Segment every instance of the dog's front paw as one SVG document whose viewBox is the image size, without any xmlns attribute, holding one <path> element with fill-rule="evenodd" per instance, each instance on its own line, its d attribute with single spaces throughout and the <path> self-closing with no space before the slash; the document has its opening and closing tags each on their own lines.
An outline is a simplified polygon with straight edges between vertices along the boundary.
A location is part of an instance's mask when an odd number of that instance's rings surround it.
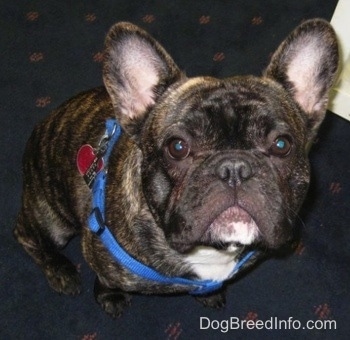
<svg viewBox="0 0 350 340">
<path fill-rule="evenodd" d="M 56 292 L 68 295 L 78 295 L 81 291 L 81 281 L 80 276 L 75 266 L 70 262 L 63 257 L 61 261 L 56 260 L 47 264 L 44 269 L 45 274 L 49 284 L 51 288 L 55 290 Z"/>
<path fill-rule="evenodd" d="M 206 295 L 198 296 L 195 297 L 197 301 L 199 301 L 203 306 L 212 308 L 219 309 L 224 307 L 226 303 L 226 294 L 225 290 L 221 290 L 220 292 Z"/>
<path fill-rule="evenodd" d="M 131 301 L 131 295 L 117 288 L 113 289 L 103 286 L 97 277 L 96 279 L 94 289 L 94 293 L 96 301 L 97 301 L 105 312 L 111 316 L 115 318 L 121 316 L 125 308 L 130 305 Z"/>
</svg>

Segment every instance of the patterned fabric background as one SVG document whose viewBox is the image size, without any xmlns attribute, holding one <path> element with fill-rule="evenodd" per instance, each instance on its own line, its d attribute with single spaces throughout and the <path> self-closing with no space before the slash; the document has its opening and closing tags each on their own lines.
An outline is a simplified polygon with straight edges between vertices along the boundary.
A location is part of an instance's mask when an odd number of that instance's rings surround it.
<svg viewBox="0 0 350 340">
<path fill-rule="evenodd" d="M 102 84 L 101 71 L 103 41 L 108 28 L 117 21 L 126 20 L 142 26 L 157 38 L 189 76 L 204 75 L 222 77 L 240 74 L 259 74 L 267 64 L 271 54 L 286 35 L 305 18 L 320 17 L 330 20 L 337 2 L 333 0 L 264 0 L 138 1 L 134 0 L 76 1 L 0 1 L 0 35 L 1 57 L 0 110 L 1 172 L 0 219 L 1 223 L 0 294 L 0 339 L 187 339 L 191 338 L 214 339 L 230 338 L 235 339 L 348 339 L 350 331 L 350 272 L 350 241 L 349 218 L 350 190 L 349 123 L 329 112 L 311 155 L 313 179 L 309 197 L 301 214 L 303 237 L 293 256 L 269 260 L 229 287 L 227 306 L 221 310 L 206 309 L 189 296 L 171 297 L 159 297 L 135 296 L 131 306 L 120 319 L 114 320 L 105 315 L 93 298 L 93 275 L 81 256 L 79 240 L 74 240 L 65 251 L 79 267 L 84 281 L 82 294 L 76 297 L 61 296 L 52 291 L 38 268 L 13 239 L 12 230 L 20 203 L 21 187 L 21 158 L 26 141 L 34 125 L 64 100 L 79 92 Z M 225 329 L 226 320 L 289 320 L 289 328 L 300 326 L 299 330 Z M 327 325 L 326 320 L 335 320 L 337 329 L 305 329 L 307 320 L 318 321 L 317 328 Z M 206 327 L 209 319 L 212 327 Z"/>
</svg>

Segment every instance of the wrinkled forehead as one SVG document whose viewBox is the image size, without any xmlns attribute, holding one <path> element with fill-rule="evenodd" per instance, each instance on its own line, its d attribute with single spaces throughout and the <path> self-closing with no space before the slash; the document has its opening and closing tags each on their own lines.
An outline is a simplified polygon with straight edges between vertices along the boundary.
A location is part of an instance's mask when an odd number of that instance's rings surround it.
<svg viewBox="0 0 350 340">
<path fill-rule="evenodd" d="M 223 80 L 211 78 L 193 78 L 182 84 L 165 98 L 159 109 L 160 111 L 157 115 L 156 123 L 160 129 L 178 125 L 194 134 L 203 134 L 220 133 L 228 135 L 245 133 L 247 137 L 254 132 L 265 136 L 273 129 L 297 130 L 302 128 L 304 124 L 300 111 L 283 88 L 270 80 L 254 77 L 236 77 Z"/>
</svg>

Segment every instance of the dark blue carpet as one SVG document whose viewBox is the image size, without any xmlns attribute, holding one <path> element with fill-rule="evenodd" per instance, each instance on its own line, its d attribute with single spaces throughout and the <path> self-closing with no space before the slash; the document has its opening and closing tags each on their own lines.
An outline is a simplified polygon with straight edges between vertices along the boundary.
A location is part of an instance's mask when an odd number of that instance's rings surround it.
<svg viewBox="0 0 350 340">
<path fill-rule="evenodd" d="M 12 238 L 12 229 L 20 203 L 21 187 L 21 157 L 25 143 L 34 125 L 65 99 L 79 92 L 102 84 L 101 71 L 101 53 L 105 34 L 110 26 L 117 21 L 126 20 L 142 26 L 160 41 L 189 76 L 206 74 L 219 77 L 250 73 L 258 75 L 267 64 L 270 55 L 289 31 L 304 19 L 316 17 L 331 19 L 337 0 L 264 0 L 138 1 L 134 0 L 76 1 L 0 1 L 0 51 L 1 55 L 0 92 L 1 191 L 0 196 L 1 249 L 0 266 L 0 339 L 187 339 L 191 338 L 214 339 L 349 339 L 350 303 L 350 228 L 349 224 L 350 188 L 350 123 L 329 112 L 311 156 L 314 175 L 309 198 L 303 209 L 303 238 L 295 253 L 287 258 L 269 260 L 229 287 L 227 307 L 220 311 L 205 309 L 189 296 L 173 297 L 154 297 L 136 296 L 122 318 L 115 320 L 109 318 L 94 301 L 92 290 L 94 276 L 82 259 L 78 240 L 74 240 L 66 250 L 80 267 L 84 281 L 82 294 L 77 297 L 59 296 L 48 287 L 42 273 Z M 226 320 L 233 320 L 232 328 L 236 327 L 235 320 L 285 320 L 284 328 L 300 327 L 300 330 L 253 330 L 231 329 L 225 332 Z M 200 316 L 212 320 L 212 329 L 200 329 Z M 337 327 L 330 330 L 306 329 L 308 319 L 314 322 L 316 327 Z M 207 320 L 201 326 L 207 327 Z"/>
</svg>

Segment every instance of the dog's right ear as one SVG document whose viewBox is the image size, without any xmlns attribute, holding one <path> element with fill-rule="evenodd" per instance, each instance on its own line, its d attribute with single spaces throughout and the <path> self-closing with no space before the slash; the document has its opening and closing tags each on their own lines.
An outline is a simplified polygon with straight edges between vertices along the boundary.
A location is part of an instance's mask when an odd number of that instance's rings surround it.
<svg viewBox="0 0 350 340">
<path fill-rule="evenodd" d="M 278 81 L 294 98 L 304 112 L 308 121 L 309 135 L 310 141 L 314 136 L 325 115 L 328 101 L 328 93 L 335 79 L 337 73 L 339 54 L 337 40 L 334 30 L 329 23 L 321 19 L 313 19 L 304 22 L 300 25 L 290 34 L 273 55 L 270 63 L 265 73 L 265 75 Z"/>
<path fill-rule="evenodd" d="M 136 134 L 150 109 L 154 105 L 158 98 L 169 86 L 180 79 L 183 75 L 172 59 L 158 42 L 142 29 L 130 23 L 123 22 L 114 25 L 110 30 L 106 38 L 103 72 L 104 83 L 111 98 L 116 117 L 126 133 L 132 136 Z"/>
</svg>

